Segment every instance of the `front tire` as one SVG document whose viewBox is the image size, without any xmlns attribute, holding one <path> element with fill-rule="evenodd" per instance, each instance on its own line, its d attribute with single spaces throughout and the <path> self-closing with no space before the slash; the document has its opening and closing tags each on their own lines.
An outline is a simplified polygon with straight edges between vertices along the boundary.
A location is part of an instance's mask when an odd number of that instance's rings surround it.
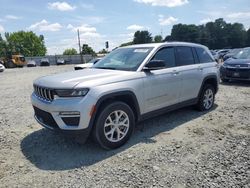
<svg viewBox="0 0 250 188">
<path fill-rule="evenodd" d="M 93 134 L 94 134 L 95 139 L 99 145 L 105 149 L 114 149 L 119 147 L 126 143 L 129 139 L 134 129 L 135 121 L 134 114 L 132 110 L 126 103 L 120 102 L 113 102 L 104 107 L 97 117 L 97 119 Z"/>
<path fill-rule="evenodd" d="M 208 84 L 204 86 L 199 97 L 199 100 L 196 106 L 197 106 L 198 110 L 202 111 L 206 111 L 211 109 L 213 107 L 214 103 L 215 92 L 215 88 L 212 85 Z"/>
</svg>

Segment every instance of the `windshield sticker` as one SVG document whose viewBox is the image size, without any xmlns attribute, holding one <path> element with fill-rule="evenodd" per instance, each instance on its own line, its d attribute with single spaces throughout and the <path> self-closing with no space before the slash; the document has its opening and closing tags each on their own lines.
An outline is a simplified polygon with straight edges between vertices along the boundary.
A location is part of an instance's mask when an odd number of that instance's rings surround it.
<svg viewBox="0 0 250 188">
<path fill-rule="evenodd" d="M 134 52 L 143 53 L 147 53 L 148 51 L 148 49 L 135 49 Z"/>
</svg>

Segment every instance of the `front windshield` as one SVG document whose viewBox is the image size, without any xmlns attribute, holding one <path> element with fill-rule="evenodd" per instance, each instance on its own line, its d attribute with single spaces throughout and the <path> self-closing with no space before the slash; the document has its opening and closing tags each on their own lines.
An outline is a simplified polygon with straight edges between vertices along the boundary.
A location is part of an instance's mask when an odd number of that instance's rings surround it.
<svg viewBox="0 0 250 188">
<path fill-rule="evenodd" d="M 241 51 L 236 55 L 234 57 L 238 59 L 250 59 L 250 48 L 245 48 L 247 49 L 244 49 Z"/>
<path fill-rule="evenodd" d="M 134 48 L 136 47 L 133 47 L 129 48 L 120 48 L 115 50 L 98 62 L 92 67 L 95 68 L 106 69 L 121 70 L 132 71 L 136 71 L 140 65 L 147 56 L 151 51 L 154 48 L 146 47 L 142 47 Z"/>
</svg>

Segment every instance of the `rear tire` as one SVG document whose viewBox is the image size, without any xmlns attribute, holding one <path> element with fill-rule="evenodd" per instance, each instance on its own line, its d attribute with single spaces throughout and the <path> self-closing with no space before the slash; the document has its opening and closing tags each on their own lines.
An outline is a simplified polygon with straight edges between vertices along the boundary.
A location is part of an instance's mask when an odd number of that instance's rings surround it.
<svg viewBox="0 0 250 188">
<path fill-rule="evenodd" d="M 135 121 L 134 114 L 132 110 L 126 103 L 120 102 L 116 101 L 118 102 L 113 102 L 105 106 L 99 114 L 96 121 L 96 124 L 93 131 L 94 140 L 103 148 L 106 149 L 114 149 L 119 147 L 126 143 L 129 139 L 134 129 Z"/>
<path fill-rule="evenodd" d="M 205 84 L 207 85 L 203 86 L 201 93 L 199 97 L 199 100 L 196 106 L 199 111 L 205 111 L 209 110 L 213 107 L 214 103 L 215 92 L 215 88 L 210 84 Z"/>
</svg>

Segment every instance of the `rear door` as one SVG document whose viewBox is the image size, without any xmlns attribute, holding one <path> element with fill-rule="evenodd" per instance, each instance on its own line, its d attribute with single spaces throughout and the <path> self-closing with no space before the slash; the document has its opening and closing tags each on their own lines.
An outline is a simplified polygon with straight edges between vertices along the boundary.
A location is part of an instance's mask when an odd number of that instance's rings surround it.
<svg viewBox="0 0 250 188">
<path fill-rule="evenodd" d="M 183 102 L 189 100 L 194 99 L 198 96 L 199 90 L 200 89 L 203 77 L 203 69 L 199 64 L 197 55 L 193 48 L 189 46 L 177 46 L 175 47 L 176 57 L 176 64 L 178 71 L 181 76 L 182 84 L 181 82 L 180 102 Z"/>
<path fill-rule="evenodd" d="M 145 75 L 144 80 L 144 88 L 145 104 L 145 108 L 144 113 L 148 112 L 163 108 L 177 103 L 179 102 L 179 97 L 181 89 L 181 81 L 180 76 L 177 71 L 176 73 L 174 47 L 165 47 L 158 50 L 158 51 L 151 60 L 164 60 L 165 64 L 165 68 L 158 70 L 152 70 L 149 72 L 144 72 Z"/>
</svg>

